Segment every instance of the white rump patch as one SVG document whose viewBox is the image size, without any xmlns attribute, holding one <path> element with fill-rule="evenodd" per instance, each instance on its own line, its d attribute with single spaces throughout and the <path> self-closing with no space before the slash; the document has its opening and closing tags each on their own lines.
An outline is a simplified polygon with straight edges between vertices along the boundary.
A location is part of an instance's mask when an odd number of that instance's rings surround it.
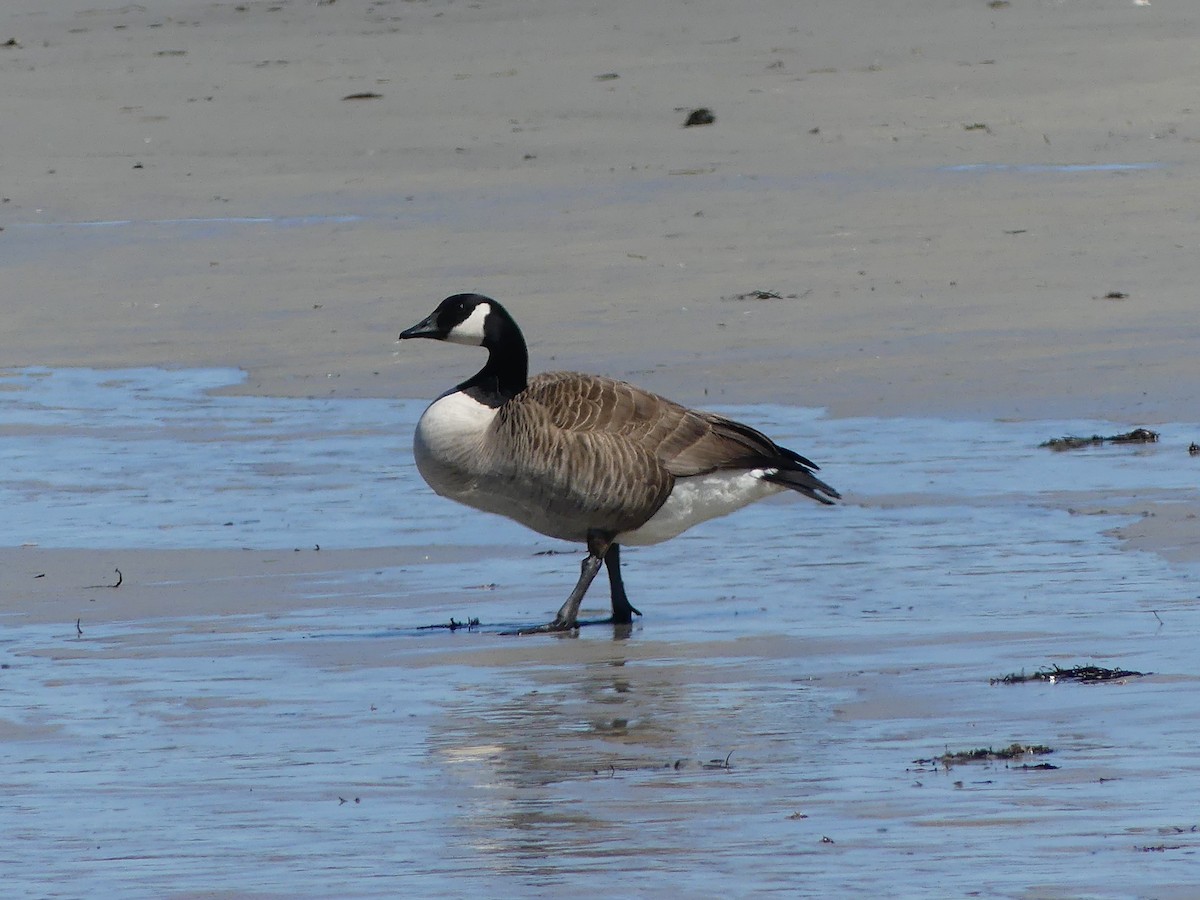
<svg viewBox="0 0 1200 900">
<path fill-rule="evenodd" d="M 784 490 L 782 486 L 765 481 L 763 476 L 775 470 L 754 469 L 750 470 L 716 472 L 706 475 L 678 479 L 668 499 L 653 517 L 638 529 L 618 535 L 617 542 L 632 545 L 654 544 L 670 539 L 701 522 L 731 513 L 749 504 Z"/>
<path fill-rule="evenodd" d="M 484 322 L 491 309 L 490 303 L 479 303 L 469 317 L 448 332 L 445 341 L 478 347 L 484 343 Z"/>
</svg>

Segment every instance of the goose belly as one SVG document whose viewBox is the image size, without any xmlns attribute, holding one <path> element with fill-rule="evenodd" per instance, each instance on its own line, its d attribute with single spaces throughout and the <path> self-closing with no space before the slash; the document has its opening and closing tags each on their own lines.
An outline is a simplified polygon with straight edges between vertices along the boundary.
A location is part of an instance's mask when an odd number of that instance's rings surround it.
<svg viewBox="0 0 1200 900">
<path fill-rule="evenodd" d="M 663 506 L 644 524 L 636 529 L 619 534 L 616 540 L 622 544 L 637 545 L 655 544 L 672 538 L 699 523 L 731 513 L 745 506 L 779 492 L 785 488 L 763 480 L 766 469 L 721 471 L 699 476 L 678 479 Z"/>
</svg>

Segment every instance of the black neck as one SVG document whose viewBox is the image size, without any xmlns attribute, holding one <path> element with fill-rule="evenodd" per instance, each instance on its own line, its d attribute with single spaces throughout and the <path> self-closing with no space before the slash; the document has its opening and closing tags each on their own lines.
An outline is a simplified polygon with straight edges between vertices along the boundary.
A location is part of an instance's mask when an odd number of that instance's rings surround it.
<svg viewBox="0 0 1200 900">
<path fill-rule="evenodd" d="M 458 386 L 458 390 L 463 391 L 477 401 L 497 409 L 525 389 L 528 377 L 528 353 L 524 338 L 514 321 L 505 313 L 498 314 L 494 310 L 486 321 L 484 346 L 489 350 L 489 358 L 484 367 L 470 379 Z"/>
</svg>

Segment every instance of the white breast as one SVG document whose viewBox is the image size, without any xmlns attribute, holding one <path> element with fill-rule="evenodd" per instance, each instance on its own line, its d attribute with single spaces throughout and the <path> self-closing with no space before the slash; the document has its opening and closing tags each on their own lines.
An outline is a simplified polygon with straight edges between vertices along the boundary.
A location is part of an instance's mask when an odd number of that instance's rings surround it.
<svg viewBox="0 0 1200 900">
<path fill-rule="evenodd" d="M 478 402 L 463 392 L 452 392 L 436 400 L 421 416 L 414 435 L 414 456 L 420 474 L 438 494 L 454 498 L 474 489 L 473 482 L 485 455 L 482 446 L 498 410 Z"/>
<path fill-rule="evenodd" d="M 645 524 L 635 530 L 618 535 L 617 541 L 623 544 L 636 545 L 655 544 L 672 538 L 695 525 L 712 518 L 723 516 L 784 489 L 763 479 L 768 470 L 723 471 L 677 480 L 666 502 Z"/>
</svg>

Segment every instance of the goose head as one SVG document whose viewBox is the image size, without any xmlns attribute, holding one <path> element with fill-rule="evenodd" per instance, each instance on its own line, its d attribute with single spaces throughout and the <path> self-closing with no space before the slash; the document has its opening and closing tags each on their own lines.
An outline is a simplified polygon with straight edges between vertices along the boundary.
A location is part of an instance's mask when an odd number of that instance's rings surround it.
<svg viewBox="0 0 1200 900">
<path fill-rule="evenodd" d="M 511 334 L 516 328 L 515 323 L 500 304 L 488 297 L 478 294 L 457 294 L 444 299 L 433 312 L 420 322 L 402 332 L 398 339 L 424 338 L 495 349 L 506 340 L 511 340 Z"/>
<path fill-rule="evenodd" d="M 457 294 L 444 299 L 429 316 L 400 334 L 398 339 L 424 338 L 486 348 L 489 354 L 487 363 L 475 376 L 459 385 L 455 390 L 474 390 L 477 400 L 493 407 L 500 405 L 527 387 L 528 355 L 522 332 L 507 311 L 498 302 L 480 294 Z"/>
</svg>

